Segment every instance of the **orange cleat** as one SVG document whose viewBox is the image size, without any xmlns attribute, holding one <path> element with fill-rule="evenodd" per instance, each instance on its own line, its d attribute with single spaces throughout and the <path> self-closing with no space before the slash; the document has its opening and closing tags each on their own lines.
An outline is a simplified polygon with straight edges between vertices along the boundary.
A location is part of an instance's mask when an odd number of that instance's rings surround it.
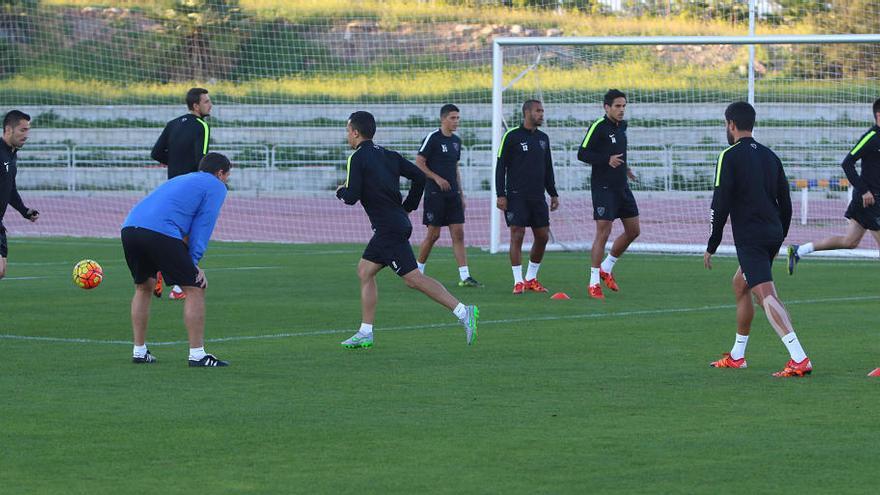
<svg viewBox="0 0 880 495">
<path fill-rule="evenodd" d="M 601 286 L 597 282 L 597 284 L 588 286 L 588 295 L 592 298 L 601 300 L 605 300 L 605 298 Z"/>
<path fill-rule="evenodd" d="M 547 293 L 548 291 L 536 278 L 534 279 L 525 281 L 525 290 L 528 290 L 536 292 Z"/>
<path fill-rule="evenodd" d="M 722 358 L 716 361 L 709 363 L 709 367 L 720 368 L 731 368 L 740 369 L 747 368 L 747 363 L 744 357 L 739 359 L 733 359 L 729 353 L 723 353 Z"/>
<path fill-rule="evenodd" d="M 619 288 L 613 276 L 610 272 L 606 272 L 600 269 L 600 279 L 605 283 L 606 287 L 615 292 L 619 291 Z"/>
<path fill-rule="evenodd" d="M 812 373 L 812 366 L 809 358 L 805 358 L 802 362 L 798 363 L 791 360 L 787 363 L 784 369 L 772 375 L 776 377 L 802 377 Z"/>
<path fill-rule="evenodd" d="M 181 300 L 186 299 L 186 293 L 181 290 L 178 286 L 174 286 L 170 292 L 169 295 L 169 299 L 174 300 Z M 178 289 L 179 290 L 174 290 L 174 289 Z"/>
<path fill-rule="evenodd" d="M 154 297 L 160 298 L 162 297 L 163 289 L 163 278 L 161 272 L 157 272 L 156 277 L 157 282 L 153 290 Z"/>
<path fill-rule="evenodd" d="M 521 294 L 524 292 L 525 288 L 525 283 L 523 282 L 518 282 L 514 285 L 512 293 L 516 295 Z"/>
<path fill-rule="evenodd" d="M 873 377 L 880 377 L 880 368 L 877 368 L 875 369 L 866 376 Z"/>
</svg>

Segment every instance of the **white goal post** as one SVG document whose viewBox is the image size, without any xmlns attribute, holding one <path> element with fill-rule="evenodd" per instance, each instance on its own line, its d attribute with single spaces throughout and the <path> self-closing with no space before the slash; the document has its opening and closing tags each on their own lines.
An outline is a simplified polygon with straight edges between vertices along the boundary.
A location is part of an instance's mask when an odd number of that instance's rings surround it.
<svg viewBox="0 0 880 495">
<path fill-rule="evenodd" d="M 593 226 L 587 181 L 589 166 L 572 159 L 571 142 L 584 136 L 583 122 L 595 120 L 603 114 L 601 101 L 578 99 L 578 95 L 542 98 L 546 91 L 538 75 L 518 93 L 510 90 L 530 74 L 545 70 L 545 81 L 553 67 L 543 68 L 548 55 L 582 64 L 586 71 L 608 60 L 597 50 L 638 49 L 673 52 L 691 47 L 730 47 L 729 50 L 748 50 L 748 55 L 734 51 L 730 56 L 749 60 L 738 72 L 705 92 L 700 87 L 677 90 L 642 90 L 653 98 L 653 108 L 641 113 L 642 121 L 654 120 L 655 134 L 666 135 L 655 114 L 663 114 L 664 109 L 684 110 L 676 125 L 681 129 L 709 127 L 713 118 L 718 132 L 697 138 L 693 141 L 644 143 L 630 137 L 629 148 L 656 144 L 658 148 L 629 154 L 637 170 L 639 155 L 657 166 L 647 169 L 655 183 L 667 186 L 640 192 L 634 185 L 644 234 L 630 249 L 661 252 L 703 252 L 708 235 L 711 188 L 669 186 L 681 176 L 676 173 L 677 161 L 695 155 L 694 171 L 714 165 L 707 157 L 724 150 L 723 107 L 732 101 L 723 98 L 735 88 L 736 99 L 747 100 L 757 108 L 756 138 L 779 153 L 792 185 L 794 212 L 789 240 L 805 242 L 832 233 L 841 234 L 845 224 L 842 216 L 848 200 L 847 182 L 838 164 L 861 134 L 871 126 L 870 103 L 880 95 L 880 85 L 870 64 L 880 64 L 880 34 L 850 34 L 846 35 L 590 37 L 496 38 L 493 44 L 492 133 L 492 165 L 489 250 L 493 253 L 508 250 L 501 214 L 495 207 L 494 163 L 507 120 L 513 119 L 524 97 L 538 97 L 547 109 L 545 129 L 553 146 L 566 139 L 570 147 L 554 151 L 554 162 L 565 161 L 573 186 L 560 189 L 561 209 L 572 204 L 584 206 L 580 211 L 566 212 L 559 222 L 560 213 L 551 214 L 552 249 L 589 249 Z M 866 61 L 864 71 L 856 70 L 850 75 L 837 71 L 833 53 L 825 54 L 823 48 L 857 44 Z M 703 237 L 676 232 L 674 224 L 684 218 L 690 220 L 697 215 Z M 872 239 L 868 239 L 855 250 L 833 253 L 837 255 L 878 256 Z M 637 98 L 630 97 L 626 116 L 640 116 L 640 107 L 648 107 Z M 669 214 L 668 224 L 653 224 L 650 216 L 658 207 Z M 818 76 L 797 68 L 810 62 L 824 67 Z M 791 47 L 809 45 L 816 60 L 809 60 Z M 733 253 L 731 234 L 727 231 L 720 252 Z M 646 234 L 649 229 L 667 230 L 665 240 Z M 517 60 L 506 65 L 506 50 L 518 50 Z M 815 129 L 815 141 L 804 140 L 803 128 Z M 616 87 L 630 95 L 624 80 L 604 88 Z M 765 131 L 761 121 L 778 122 L 778 127 Z M 764 62 L 756 61 L 754 46 L 764 51 Z M 570 123 L 552 127 L 553 120 Z M 560 169 L 557 165 L 557 187 L 560 181 Z M 798 76 L 782 72 L 783 66 Z M 683 208 L 671 213 L 668 208 Z M 648 208 L 642 210 L 643 198 Z M 507 92 L 516 94 L 505 99 Z"/>
</svg>

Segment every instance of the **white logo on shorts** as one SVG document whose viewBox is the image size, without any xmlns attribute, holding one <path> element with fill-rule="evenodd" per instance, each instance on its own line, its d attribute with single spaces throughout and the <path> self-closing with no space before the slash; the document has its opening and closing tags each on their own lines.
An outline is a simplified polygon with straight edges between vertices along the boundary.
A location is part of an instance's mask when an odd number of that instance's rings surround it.
<svg viewBox="0 0 880 495">
<path fill-rule="evenodd" d="M 606 210 L 605 207 L 596 207 L 597 214 L 600 216 L 602 216 L 604 215 Z"/>
<path fill-rule="evenodd" d="M 506 212 L 506 217 L 508 222 L 513 222 L 515 218 L 515 216 L 513 212 L 509 211 Z"/>
<path fill-rule="evenodd" d="M 399 268 L 396 262 L 397 261 L 392 261 L 391 264 L 392 269 L 396 272 L 400 271 L 399 270 Z"/>
</svg>

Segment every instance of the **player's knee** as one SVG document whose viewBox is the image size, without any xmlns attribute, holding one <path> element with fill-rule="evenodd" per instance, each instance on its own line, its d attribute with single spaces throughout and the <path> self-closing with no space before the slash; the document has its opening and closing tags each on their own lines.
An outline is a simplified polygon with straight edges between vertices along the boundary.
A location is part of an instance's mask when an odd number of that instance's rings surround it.
<svg viewBox="0 0 880 495">
<path fill-rule="evenodd" d="M 410 288 L 414 289 L 418 289 L 421 285 L 420 283 L 423 276 L 418 270 L 414 270 L 412 274 L 403 278 L 406 285 Z"/>
<path fill-rule="evenodd" d="M 639 227 L 636 227 L 628 229 L 625 232 L 627 236 L 628 236 L 630 240 L 634 240 L 640 236 L 640 229 Z"/>
<path fill-rule="evenodd" d="M 440 232 L 432 229 L 429 229 L 426 234 L 426 239 L 430 244 L 434 244 L 435 243 L 439 240 L 440 236 Z"/>
<path fill-rule="evenodd" d="M 844 248 L 849 249 L 853 249 L 857 248 L 860 242 L 860 238 L 845 238 L 844 241 Z"/>
<path fill-rule="evenodd" d="M 514 240 L 521 241 L 524 237 L 525 233 L 525 229 L 523 228 L 512 228 L 511 231 L 511 239 Z"/>
<path fill-rule="evenodd" d="M 453 230 L 450 234 L 452 240 L 457 243 L 463 242 L 464 238 L 464 234 L 463 230 Z"/>
<path fill-rule="evenodd" d="M 534 238 L 536 243 L 542 244 L 546 244 L 549 240 L 549 234 L 545 231 L 536 231 L 538 232 L 534 232 Z"/>
</svg>

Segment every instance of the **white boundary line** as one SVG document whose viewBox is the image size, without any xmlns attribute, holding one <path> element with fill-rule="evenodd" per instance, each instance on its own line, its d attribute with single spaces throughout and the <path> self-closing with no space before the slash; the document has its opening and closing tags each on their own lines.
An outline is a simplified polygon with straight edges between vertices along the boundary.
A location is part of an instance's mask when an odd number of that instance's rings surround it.
<svg viewBox="0 0 880 495">
<path fill-rule="evenodd" d="M 582 320 L 673 314 L 735 309 L 735 304 L 717 305 L 604 313 L 594 313 L 554 316 L 529 317 L 480 321 L 480 325 L 491 325 L 543 321 Z M 289 338 L 353 333 L 353 328 L 341 329 L 311 330 L 299 332 L 286 332 L 249 336 L 237 336 L 209 339 L 205 342 L 214 343 Z M 63 338 L 6 334 L 0 334 L 0 340 L 19 341 L 34 341 L 58 343 L 72 343 L 112 345 L 132 345 L 130 340 L 105 340 L 82 338 Z M 880 295 L 874 296 L 859 296 L 798 300 L 783 302 L 790 305 L 880 300 Z M 381 328 L 381 331 L 424 330 L 457 326 L 453 323 L 439 323 L 437 324 L 411 325 Z M 164 342 L 148 342 L 152 346 L 167 346 L 188 344 L 188 341 L 168 341 Z"/>
</svg>

